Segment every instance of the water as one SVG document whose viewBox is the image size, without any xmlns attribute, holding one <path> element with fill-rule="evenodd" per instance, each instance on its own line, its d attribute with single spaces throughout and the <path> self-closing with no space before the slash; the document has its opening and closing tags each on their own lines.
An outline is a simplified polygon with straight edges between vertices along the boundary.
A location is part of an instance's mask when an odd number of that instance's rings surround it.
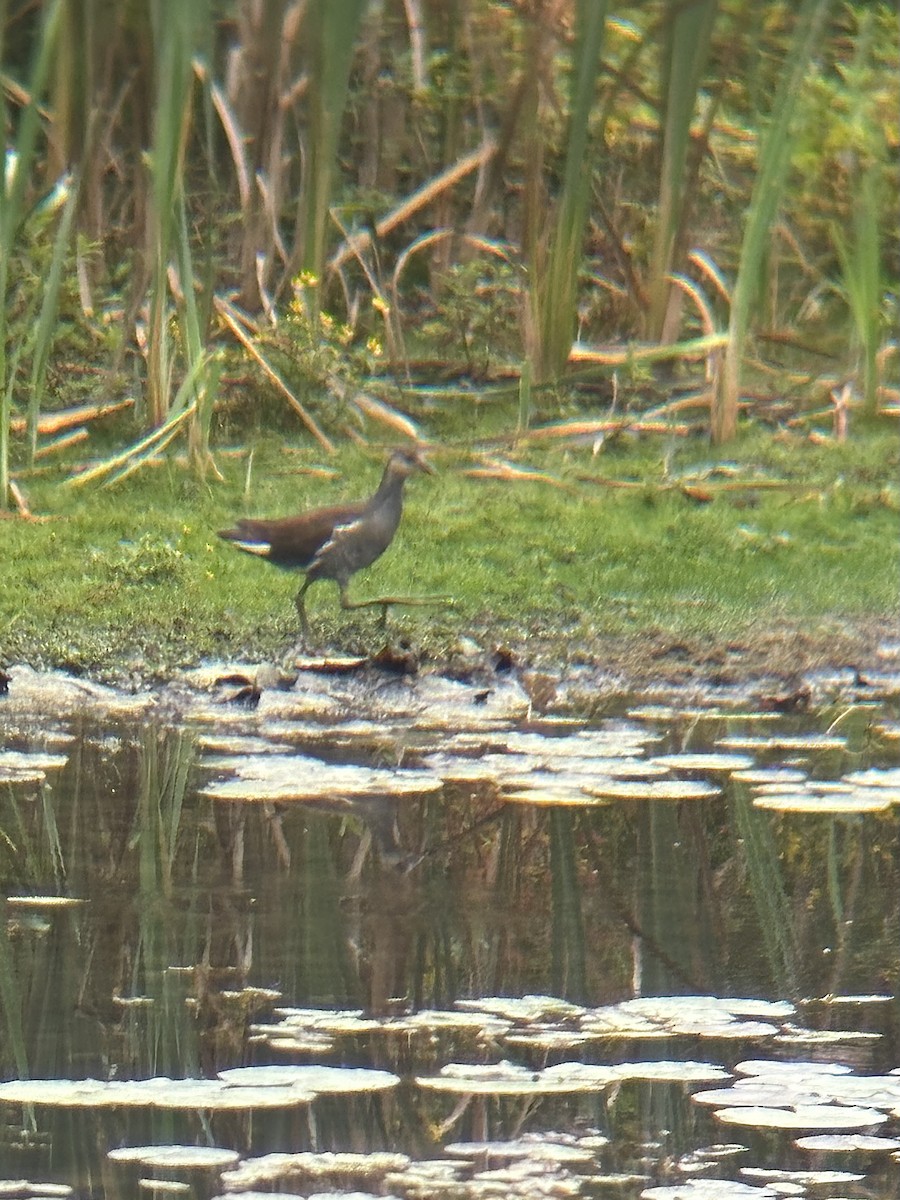
<svg viewBox="0 0 900 1200">
<path fill-rule="evenodd" d="M 895 688 L 826 687 L 807 712 L 762 711 L 743 696 L 684 705 L 622 695 L 589 722 L 563 715 L 535 717 L 512 681 L 481 692 L 438 681 L 306 677 L 295 691 L 265 690 L 256 709 L 229 703 L 239 684 L 168 702 L 123 699 L 68 682 L 40 692 L 24 677 L 0 705 L 0 752 L 0 796 L 0 850 L 6 899 L 0 966 L 3 1011 L 0 1178 L 67 1185 L 86 1197 L 137 1195 L 138 1178 L 176 1179 L 199 1197 L 257 1187 L 297 1195 L 351 1192 L 398 1196 L 573 1195 L 635 1197 L 776 1196 L 896 1197 L 900 1181 L 892 1138 L 900 1137 L 898 1056 L 900 728 Z M 240 1165 L 178 1166 L 122 1161 L 110 1151 L 168 1144 L 229 1149 Z M 287 1074 L 228 1075 L 229 1068 L 281 1064 Z M 368 1071 L 312 1073 L 314 1064 Z"/>
</svg>

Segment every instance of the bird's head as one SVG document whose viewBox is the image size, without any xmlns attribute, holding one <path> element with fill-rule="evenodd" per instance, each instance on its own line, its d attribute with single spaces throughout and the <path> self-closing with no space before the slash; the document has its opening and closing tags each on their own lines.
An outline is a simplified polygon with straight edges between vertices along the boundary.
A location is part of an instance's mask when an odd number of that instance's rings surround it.
<svg viewBox="0 0 900 1200">
<path fill-rule="evenodd" d="M 399 448 L 393 451 L 389 460 L 388 469 L 391 476 L 404 479 L 417 472 L 423 472 L 432 475 L 436 473 L 434 467 L 427 461 L 421 448 L 413 446 Z"/>
</svg>

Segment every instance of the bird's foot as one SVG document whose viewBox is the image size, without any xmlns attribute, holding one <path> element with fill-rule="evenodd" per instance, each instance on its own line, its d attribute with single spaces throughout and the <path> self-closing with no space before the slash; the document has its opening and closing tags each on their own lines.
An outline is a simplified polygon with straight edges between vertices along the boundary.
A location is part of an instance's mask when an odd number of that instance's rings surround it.
<svg viewBox="0 0 900 1200">
<path fill-rule="evenodd" d="M 454 597 L 446 595 L 434 595 L 430 596 L 406 596 L 378 597 L 365 600 L 341 602 L 344 609 L 353 609 L 377 606 L 381 606 L 385 610 L 391 606 L 421 607 L 442 605 L 452 607 L 455 603 Z"/>
<path fill-rule="evenodd" d="M 342 607 L 346 609 L 356 609 L 370 607 L 380 607 L 382 611 L 379 620 L 379 628 L 384 629 L 387 625 L 388 612 L 391 606 L 409 606 L 414 607 L 437 606 L 442 605 L 451 606 L 455 603 L 453 597 L 441 595 L 415 597 L 407 596 L 379 597 L 358 601 L 342 600 Z"/>
</svg>

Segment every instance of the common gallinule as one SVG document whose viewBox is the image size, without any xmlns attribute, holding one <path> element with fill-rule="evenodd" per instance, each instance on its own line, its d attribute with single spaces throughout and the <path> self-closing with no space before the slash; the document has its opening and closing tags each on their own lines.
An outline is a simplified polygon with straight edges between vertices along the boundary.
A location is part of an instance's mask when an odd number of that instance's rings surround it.
<svg viewBox="0 0 900 1200">
<path fill-rule="evenodd" d="M 394 603 L 423 603 L 415 598 L 389 597 L 354 602 L 349 600 L 347 590 L 351 576 L 374 562 L 391 544 L 401 519 L 404 481 L 412 474 L 419 471 L 434 474 L 434 470 L 418 448 L 399 448 L 390 455 L 377 490 L 368 500 L 314 509 L 296 516 L 268 520 L 240 519 L 234 528 L 220 531 L 218 536 L 233 543 L 242 551 L 256 555 L 283 569 L 304 571 L 306 577 L 295 599 L 304 638 L 308 639 L 309 631 L 304 602 L 306 592 L 314 582 L 324 579 L 334 580 L 339 587 L 341 608 L 348 609 L 377 605 L 387 606 Z"/>
</svg>

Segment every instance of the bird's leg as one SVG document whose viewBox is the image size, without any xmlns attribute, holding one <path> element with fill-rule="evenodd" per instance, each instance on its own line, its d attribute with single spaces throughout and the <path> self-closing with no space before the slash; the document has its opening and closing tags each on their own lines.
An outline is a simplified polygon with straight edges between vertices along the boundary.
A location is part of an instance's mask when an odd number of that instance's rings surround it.
<svg viewBox="0 0 900 1200">
<path fill-rule="evenodd" d="M 308 643 L 310 636 L 310 632 L 305 607 L 305 594 L 310 585 L 310 580 L 306 579 L 295 597 L 295 604 L 300 621 L 302 637 L 304 644 Z"/>
</svg>

